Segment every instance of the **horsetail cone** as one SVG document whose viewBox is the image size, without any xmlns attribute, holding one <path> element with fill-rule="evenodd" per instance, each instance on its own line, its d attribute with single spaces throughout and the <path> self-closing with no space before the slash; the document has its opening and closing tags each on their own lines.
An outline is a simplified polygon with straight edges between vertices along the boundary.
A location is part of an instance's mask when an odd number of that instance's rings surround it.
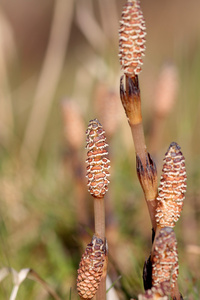
<svg viewBox="0 0 200 300">
<path fill-rule="evenodd" d="M 143 61 L 142 56 L 144 56 L 145 48 L 145 42 L 146 30 L 145 21 L 143 17 L 143 13 L 142 13 L 139 0 L 127 0 L 127 1 L 123 8 L 122 12 L 122 16 L 120 21 L 119 36 L 119 55 L 120 63 L 122 67 L 124 74 L 131 77 L 137 75 L 141 72 L 141 66 L 143 65 Z"/>
<path fill-rule="evenodd" d="M 167 227 L 161 229 L 158 236 L 156 237 L 154 250 L 152 260 L 152 286 L 157 286 L 161 284 L 159 283 L 166 281 L 170 281 L 170 285 L 172 289 L 173 288 L 177 279 L 179 271 L 178 259 L 177 244 L 175 233 L 174 234 L 173 228 Z"/>
<path fill-rule="evenodd" d="M 180 217 L 180 214 L 182 210 L 185 197 L 186 187 L 186 178 L 187 180 L 185 165 L 185 160 L 180 147 L 177 143 L 173 142 L 170 145 L 168 150 L 165 155 L 164 161 L 160 183 L 158 190 L 157 202 L 156 215 L 156 222 L 159 227 L 174 227 L 176 223 Z"/>
<path fill-rule="evenodd" d="M 86 132 L 87 137 L 86 140 L 86 147 L 89 151 L 87 153 L 87 157 L 88 157 L 86 161 L 87 165 L 87 172 L 86 176 L 88 179 L 88 185 L 89 189 L 88 190 L 93 197 L 99 198 L 103 198 L 108 189 L 109 180 L 108 179 L 109 174 L 110 162 L 108 158 L 107 159 L 108 153 L 106 147 L 108 146 L 106 142 L 105 132 L 102 126 L 97 119 L 94 119 L 89 122 L 88 128 Z"/>
<path fill-rule="evenodd" d="M 85 252 L 82 256 L 79 266 L 77 280 L 77 288 L 79 296 L 84 299 L 92 299 L 95 295 L 97 291 L 103 274 L 104 266 L 106 263 L 106 257 L 107 249 L 106 242 L 94 235 L 91 242 L 87 246 Z"/>
</svg>

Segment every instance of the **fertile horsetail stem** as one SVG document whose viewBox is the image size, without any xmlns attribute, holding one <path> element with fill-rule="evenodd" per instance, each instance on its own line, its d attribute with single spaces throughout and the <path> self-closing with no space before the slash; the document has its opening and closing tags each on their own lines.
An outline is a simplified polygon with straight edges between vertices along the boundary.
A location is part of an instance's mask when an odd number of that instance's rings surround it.
<svg viewBox="0 0 200 300">
<path fill-rule="evenodd" d="M 104 266 L 106 262 L 106 245 L 104 241 L 94 235 L 92 239 L 91 243 L 88 244 L 80 262 L 78 271 L 77 284 L 77 288 L 79 296 L 84 299 L 92 299 L 95 295 L 98 289 L 103 275 L 104 267 Z"/>
<path fill-rule="evenodd" d="M 177 247 L 177 243 L 175 235 L 173 228 L 169 227 L 165 227 L 161 229 L 156 234 L 154 244 L 154 248 L 152 254 L 152 286 L 156 286 L 165 281 L 170 281 L 170 294 L 172 299 L 179 300 L 183 298 L 179 291 L 177 280 L 179 272 L 178 256 Z"/>
<path fill-rule="evenodd" d="M 108 153 L 106 149 L 107 145 L 106 141 L 105 132 L 102 126 L 97 119 L 95 119 L 90 121 L 88 128 L 86 132 L 87 137 L 86 140 L 86 147 L 88 150 L 86 164 L 87 162 L 87 174 L 89 191 L 92 196 L 98 198 L 103 198 L 108 189 L 109 182 L 108 177 L 110 175 L 108 171 L 110 167 L 109 163 L 111 163 L 107 157 Z"/>
<path fill-rule="evenodd" d="M 156 204 L 155 199 L 157 195 L 157 171 L 156 166 L 151 156 L 147 151 L 145 141 L 142 119 L 140 90 L 139 86 L 138 75 L 132 78 L 125 76 L 126 91 L 124 88 L 123 77 L 121 77 L 120 86 L 120 93 L 121 101 L 123 106 L 130 126 L 135 148 L 137 165 L 137 172 L 140 183 L 144 193 L 148 208 L 152 224 L 155 232 L 156 226 L 155 214 Z"/>
<path fill-rule="evenodd" d="M 165 155 L 164 161 L 160 183 L 158 190 L 157 202 L 156 215 L 157 227 L 174 227 L 176 223 L 180 217 L 180 214 L 182 210 L 185 197 L 186 187 L 186 178 L 187 180 L 185 165 L 185 160 L 180 147 L 177 143 L 173 142 L 170 145 L 168 150 Z"/>
<path fill-rule="evenodd" d="M 159 285 L 162 282 L 166 281 L 170 281 L 171 283 L 171 287 L 173 288 L 178 276 L 178 269 L 179 267 L 178 262 L 177 243 L 176 239 L 175 234 L 172 228 L 168 227 L 165 227 L 160 230 L 159 234 L 156 238 L 155 243 L 153 256 L 152 261 L 152 285 L 155 286 Z"/>
<path fill-rule="evenodd" d="M 105 211 L 104 196 L 108 190 L 108 186 L 109 182 L 108 178 L 109 174 L 110 162 L 108 158 L 107 159 L 108 153 L 106 147 L 108 146 L 106 142 L 105 132 L 102 126 L 97 119 L 94 119 L 89 122 L 88 128 L 86 132 L 87 137 L 86 140 L 86 147 L 88 150 L 87 155 L 88 157 L 86 161 L 87 163 L 87 173 L 89 192 L 93 196 L 94 200 L 94 209 L 95 231 L 95 235 L 105 243 Z M 96 296 L 96 300 L 106 300 L 106 285 L 107 263 L 107 255 L 103 267 L 103 271 L 100 282 L 98 290 Z"/>
<path fill-rule="evenodd" d="M 124 6 L 122 12 L 122 16 L 120 21 L 119 36 L 119 57 L 121 66 L 123 71 L 125 75 L 132 77 L 140 73 L 143 62 L 142 56 L 144 56 L 145 46 L 146 27 L 140 5 L 140 1 L 136 0 L 128 0 Z"/>
<path fill-rule="evenodd" d="M 151 257 L 153 263 L 153 256 L 155 252 L 155 245 L 158 238 L 162 229 L 168 227 L 173 228 L 179 219 L 182 210 L 185 197 L 186 187 L 186 178 L 187 180 L 185 165 L 185 160 L 180 147 L 176 142 L 172 142 L 169 147 L 165 155 L 161 178 L 160 183 L 158 190 L 158 195 L 156 199 L 157 204 L 155 217 L 156 219 L 157 225 L 154 243 L 152 247 L 152 252 Z M 171 295 L 175 295 L 177 300 L 180 299 L 180 294 L 179 292 L 176 277 L 174 280 L 174 285 Z"/>
</svg>

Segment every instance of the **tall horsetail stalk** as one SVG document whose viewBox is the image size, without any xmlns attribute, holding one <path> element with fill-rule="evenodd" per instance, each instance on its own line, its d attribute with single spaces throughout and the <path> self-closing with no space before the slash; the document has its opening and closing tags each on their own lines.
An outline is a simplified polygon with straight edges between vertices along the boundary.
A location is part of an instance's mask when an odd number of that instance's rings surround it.
<svg viewBox="0 0 200 300">
<path fill-rule="evenodd" d="M 88 190 L 94 200 L 94 209 L 95 231 L 92 241 L 87 247 L 85 252 L 83 255 L 79 266 L 77 282 L 77 288 L 80 296 L 84 299 L 92 299 L 96 294 L 96 300 L 106 300 L 106 284 L 108 247 L 105 235 L 105 213 L 104 196 L 108 189 L 109 179 L 108 181 L 110 162 L 107 157 L 108 156 L 105 132 L 102 126 L 97 119 L 95 119 L 90 121 L 86 133 L 87 136 L 86 141 L 86 148 L 88 149 L 87 156 L 87 166 Z"/>
<path fill-rule="evenodd" d="M 137 171 L 138 177 L 145 196 L 153 229 L 156 230 L 156 224 L 155 215 L 157 190 L 157 171 L 156 166 L 153 160 L 148 152 L 146 147 L 143 126 L 141 108 L 141 102 L 139 85 L 138 76 L 136 75 L 132 78 L 126 76 L 126 91 L 124 90 L 123 79 L 121 77 L 120 86 L 120 95 L 121 99 L 128 121 L 131 131 L 134 143 L 136 155 Z"/>
<path fill-rule="evenodd" d="M 137 165 L 137 172 L 140 183 L 144 193 L 150 216 L 153 229 L 156 230 L 156 225 L 155 214 L 156 204 L 155 200 L 157 193 L 157 173 L 156 166 L 146 148 L 143 126 L 141 108 L 141 101 L 139 84 L 138 75 L 141 71 L 141 67 L 143 63 L 143 59 L 145 48 L 145 44 L 146 28 L 144 19 L 139 0 L 128 0 L 122 10 L 122 16 L 120 21 L 119 38 L 119 56 L 120 62 L 124 76 L 121 77 L 120 82 L 120 98 L 126 114 L 133 138 L 135 148 Z M 123 79 L 125 76 L 125 83 L 126 89 L 124 89 Z"/>
<path fill-rule="evenodd" d="M 163 173 L 159 190 L 157 193 L 157 173 L 156 166 L 146 148 L 142 119 L 140 93 L 138 75 L 140 73 L 145 49 L 145 40 L 146 30 L 145 23 L 141 9 L 139 0 L 127 0 L 122 12 L 122 17 L 120 22 L 119 37 L 119 53 L 120 63 L 124 74 L 120 80 L 120 98 L 126 114 L 131 131 L 135 147 L 138 178 L 143 189 L 155 235 L 151 256 L 145 265 L 148 276 L 144 279 L 144 286 L 146 279 L 149 291 L 153 297 L 154 292 L 150 289 L 163 283 L 156 276 L 158 275 L 156 261 L 160 250 L 158 245 L 162 245 L 164 239 L 166 243 L 165 246 L 173 244 L 176 249 L 176 243 L 175 236 L 172 228 L 180 216 L 182 208 L 186 186 L 186 176 L 184 160 L 180 148 L 176 143 L 172 143 L 169 148 L 164 161 Z M 170 268 L 169 276 L 173 276 L 173 281 L 170 288 L 170 294 L 173 299 L 180 300 L 182 296 L 179 291 L 177 283 L 178 271 L 178 264 L 177 251 L 175 248 L 171 255 L 171 259 L 176 261 L 177 268 Z M 122 83 L 125 76 L 125 84 Z M 168 235 L 167 239 L 164 235 Z M 145 298 L 150 300 L 150 297 Z M 158 264 L 160 267 L 160 260 Z"/>
<path fill-rule="evenodd" d="M 124 6 L 122 12 L 122 16 L 120 21 L 119 36 L 119 57 L 121 66 L 124 74 L 130 77 L 137 75 L 141 72 L 141 66 L 143 65 L 143 61 L 142 56 L 144 56 L 144 52 L 146 48 L 145 44 L 146 28 L 145 22 L 142 11 L 140 5 L 140 0 L 128 0 Z"/>
</svg>

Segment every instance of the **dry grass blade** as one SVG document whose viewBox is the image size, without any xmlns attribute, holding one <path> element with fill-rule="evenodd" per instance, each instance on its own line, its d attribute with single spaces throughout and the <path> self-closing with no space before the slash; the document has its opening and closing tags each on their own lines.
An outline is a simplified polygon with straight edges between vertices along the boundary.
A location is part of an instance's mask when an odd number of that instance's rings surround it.
<svg viewBox="0 0 200 300">
<path fill-rule="evenodd" d="M 106 292 L 107 300 L 119 300 L 119 297 L 117 293 L 114 288 L 115 284 L 122 278 L 122 275 L 119 275 L 116 280 L 112 283 L 112 282 L 109 276 L 106 277 L 106 286 L 109 287 Z"/>
<path fill-rule="evenodd" d="M 56 300 L 61 300 L 60 298 L 51 288 L 34 270 L 28 268 L 24 269 L 23 269 L 18 272 L 12 268 L 5 267 L 1 269 L 0 270 L 0 283 L 7 275 L 12 274 L 13 278 L 13 282 L 14 286 L 12 291 L 11 293 L 10 300 L 14 300 L 16 299 L 19 288 L 22 282 L 27 278 L 31 279 L 40 283 L 49 294 L 50 295 Z"/>
<path fill-rule="evenodd" d="M 176 66 L 171 63 L 166 63 L 163 67 L 160 74 L 157 82 L 156 85 L 154 104 L 154 109 L 155 113 L 158 117 L 162 117 L 165 118 L 172 110 L 175 103 L 175 100 L 177 95 L 179 82 L 178 77 L 178 71 Z"/>
<path fill-rule="evenodd" d="M 0 135 L 1 143 L 8 143 L 13 133 L 14 118 L 13 111 L 11 93 L 8 72 L 9 62 L 12 61 L 16 53 L 16 47 L 13 32 L 11 25 L 1 9 L 0 14 L 0 117 L 1 121 L 0 126 Z"/>
<path fill-rule="evenodd" d="M 76 1 L 76 21 L 78 26 L 88 41 L 89 43 L 98 53 L 103 51 L 107 43 L 107 39 L 104 33 L 99 25 L 95 19 L 95 18 L 87 8 L 82 1 Z"/>
<path fill-rule="evenodd" d="M 162 143 L 163 135 L 165 128 L 165 122 L 168 116 L 172 111 L 174 106 L 178 90 L 179 84 L 178 71 L 175 65 L 171 63 L 166 63 L 163 67 L 157 81 L 154 96 L 154 101 L 153 106 L 154 116 L 152 122 L 152 126 L 149 145 L 151 146 L 151 153 L 156 153 Z"/>
<path fill-rule="evenodd" d="M 0 282 L 6 277 L 8 276 L 6 275 L 9 275 L 11 271 L 11 269 L 7 267 L 3 267 L 5 268 L 1 268 L 0 271 Z"/>
<path fill-rule="evenodd" d="M 192 244 L 186 246 L 186 252 L 190 253 L 194 255 L 195 254 L 196 255 L 200 255 L 200 246 L 196 245 L 190 245 Z"/>
<path fill-rule="evenodd" d="M 55 4 L 54 14 L 51 29 L 48 46 L 39 79 L 33 102 L 33 107 L 25 133 L 21 149 L 21 156 L 29 159 L 33 163 L 36 161 L 41 145 L 47 121 L 55 93 L 62 69 L 64 63 L 65 55 L 69 37 L 72 20 L 74 0 L 63 1 L 57 0 Z"/>
<path fill-rule="evenodd" d="M 62 114 L 63 114 L 64 132 L 65 138 L 68 143 L 70 148 L 74 151 L 76 151 L 80 149 L 83 143 L 85 136 L 85 126 L 82 114 L 79 107 L 74 100 L 68 99 L 64 99 L 61 104 Z"/>
<path fill-rule="evenodd" d="M 102 83 L 98 83 L 95 92 L 95 111 L 104 126 L 106 133 L 107 138 L 109 141 L 114 134 L 116 132 L 119 120 L 119 97 L 117 93 L 112 89 L 109 88 L 105 83 L 101 82 Z"/>
<path fill-rule="evenodd" d="M 110 40 L 115 42 L 118 38 L 117 34 L 116 29 L 118 25 L 118 16 L 116 0 L 108 0 L 110 1 L 104 0 L 100 0 L 98 1 L 99 5 L 99 8 L 102 26 L 104 31 L 107 35 Z M 112 14 L 112 19 L 110 16 L 111 12 Z"/>
<path fill-rule="evenodd" d="M 66 175 L 69 171 L 72 174 L 75 181 L 75 185 L 76 211 L 78 227 L 80 231 L 80 234 L 83 234 L 83 228 L 88 222 L 88 212 L 86 202 L 86 197 L 85 186 L 85 166 L 84 161 L 80 155 L 80 151 L 82 146 L 85 139 L 85 126 L 83 116 L 81 112 L 79 107 L 74 100 L 64 99 L 61 104 L 62 113 L 63 115 L 64 135 L 67 146 L 66 150 L 67 149 L 65 157 L 66 163 Z M 70 169 L 67 168 L 70 167 Z"/>
</svg>

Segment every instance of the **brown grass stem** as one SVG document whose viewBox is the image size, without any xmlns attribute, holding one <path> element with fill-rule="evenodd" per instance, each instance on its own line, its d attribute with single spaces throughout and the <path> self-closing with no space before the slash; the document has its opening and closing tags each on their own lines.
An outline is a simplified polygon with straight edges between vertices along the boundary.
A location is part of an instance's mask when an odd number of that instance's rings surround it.
<svg viewBox="0 0 200 300">
<path fill-rule="evenodd" d="M 117 43 L 118 41 L 118 34 L 116 30 L 116 29 L 118 26 L 118 20 L 119 18 L 117 8 L 116 0 L 108 0 L 110 1 L 104 0 L 99 0 L 98 2 L 101 21 L 103 30 L 107 35 L 109 39 Z M 112 18 L 110 18 L 110 14 L 112 11 Z"/>
<path fill-rule="evenodd" d="M 150 150 L 153 156 L 157 155 L 158 151 L 158 150 L 162 144 L 163 137 L 165 129 L 166 123 L 166 119 L 161 116 L 155 114 L 153 118 L 153 123 L 151 127 L 150 139 L 149 140 Z"/>
<path fill-rule="evenodd" d="M 59 0 L 55 1 L 55 5 L 49 40 L 41 72 L 33 101 L 33 106 L 25 133 L 23 142 L 21 148 L 21 154 L 22 158 L 28 158 L 30 162 L 34 163 L 38 156 L 50 111 L 53 101 L 55 93 L 61 73 L 64 63 L 66 50 L 68 43 L 73 13 L 73 8 L 74 0 L 62 1 Z"/>
<path fill-rule="evenodd" d="M 95 49 L 98 53 L 103 51 L 104 50 L 107 43 L 107 38 L 96 20 L 95 16 L 91 13 L 94 13 L 86 8 L 84 1 L 76 1 L 76 22 L 79 28 L 87 40 L 90 45 L 91 45 L 93 49 Z"/>
<path fill-rule="evenodd" d="M 88 222 L 88 214 L 86 202 L 86 193 L 83 192 L 86 184 L 85 175 L 83 167 L 83 163 L 80 159 L 77 149 L 70 148 L 70 152 L 69 156 L 70 156 L 71 169 L 70 171 L 73 175 L 75 181 L 75 185 L 76 189 L 75 188 L 76 207 L 77 221 L 80 226 L 85 226 Z M 80 227 L 79 229 L 81 230 L 80 234 L 82 234 L 82 231 Z"/>
<path fill-rule="evenodd" d="M 16 46 L 12 27 L 9 21 L 3 11 L 2 9 L 0 12 L 0 34 L 1 38 L 0 45 L 0 100 L 1 98 L 0 105 L 0 117 L 1 121 L 0 128 L 0 135 L 1 143 L 8 143 L 10 140 L 13 134 L 14 118 L 12 100 L 11 91 L 8 73 L 9 62 L 12 61 L 16 53 Z"/>
<path fill-rule="evenodd" d="M 152 126 L 150 136 L 150 140 L 149 144 L 151 147 L 151 152 L 156 154 L 158 150 L 162 144 L 162 140 L 163 138 L 167 119 L 174 107 L 176 101 L 179 85 L 179 81 L 177 67 L 173 63 L 165 62 L 158 77 L 156 81 L 154 94 L 153 111 L 154 115 L 152 119 Z"/>
<path fill-rule="evenodd" d="M 85 135 L 85 126 L 83 118 L 78 106 L 75 101 L 68 99 L 64 99 L 61 103 L 61 107 L 63 118 L 64 135 L 66 142 L 68 150 L 65 156 L 66 164 L 66 168 L 69 167 L 66 171 L 73 175 L 75 182 L 75 192 L 76 206 L 77 222 L 79 225 L 80 234 L 82 235 L 84 233 L 83 228 L 88 222 L 88 214 L 87 209 L 86 194 L 84 193 L 86 181 L 85 178 L 85 166 L 80 152 Z"/>
</svg>

